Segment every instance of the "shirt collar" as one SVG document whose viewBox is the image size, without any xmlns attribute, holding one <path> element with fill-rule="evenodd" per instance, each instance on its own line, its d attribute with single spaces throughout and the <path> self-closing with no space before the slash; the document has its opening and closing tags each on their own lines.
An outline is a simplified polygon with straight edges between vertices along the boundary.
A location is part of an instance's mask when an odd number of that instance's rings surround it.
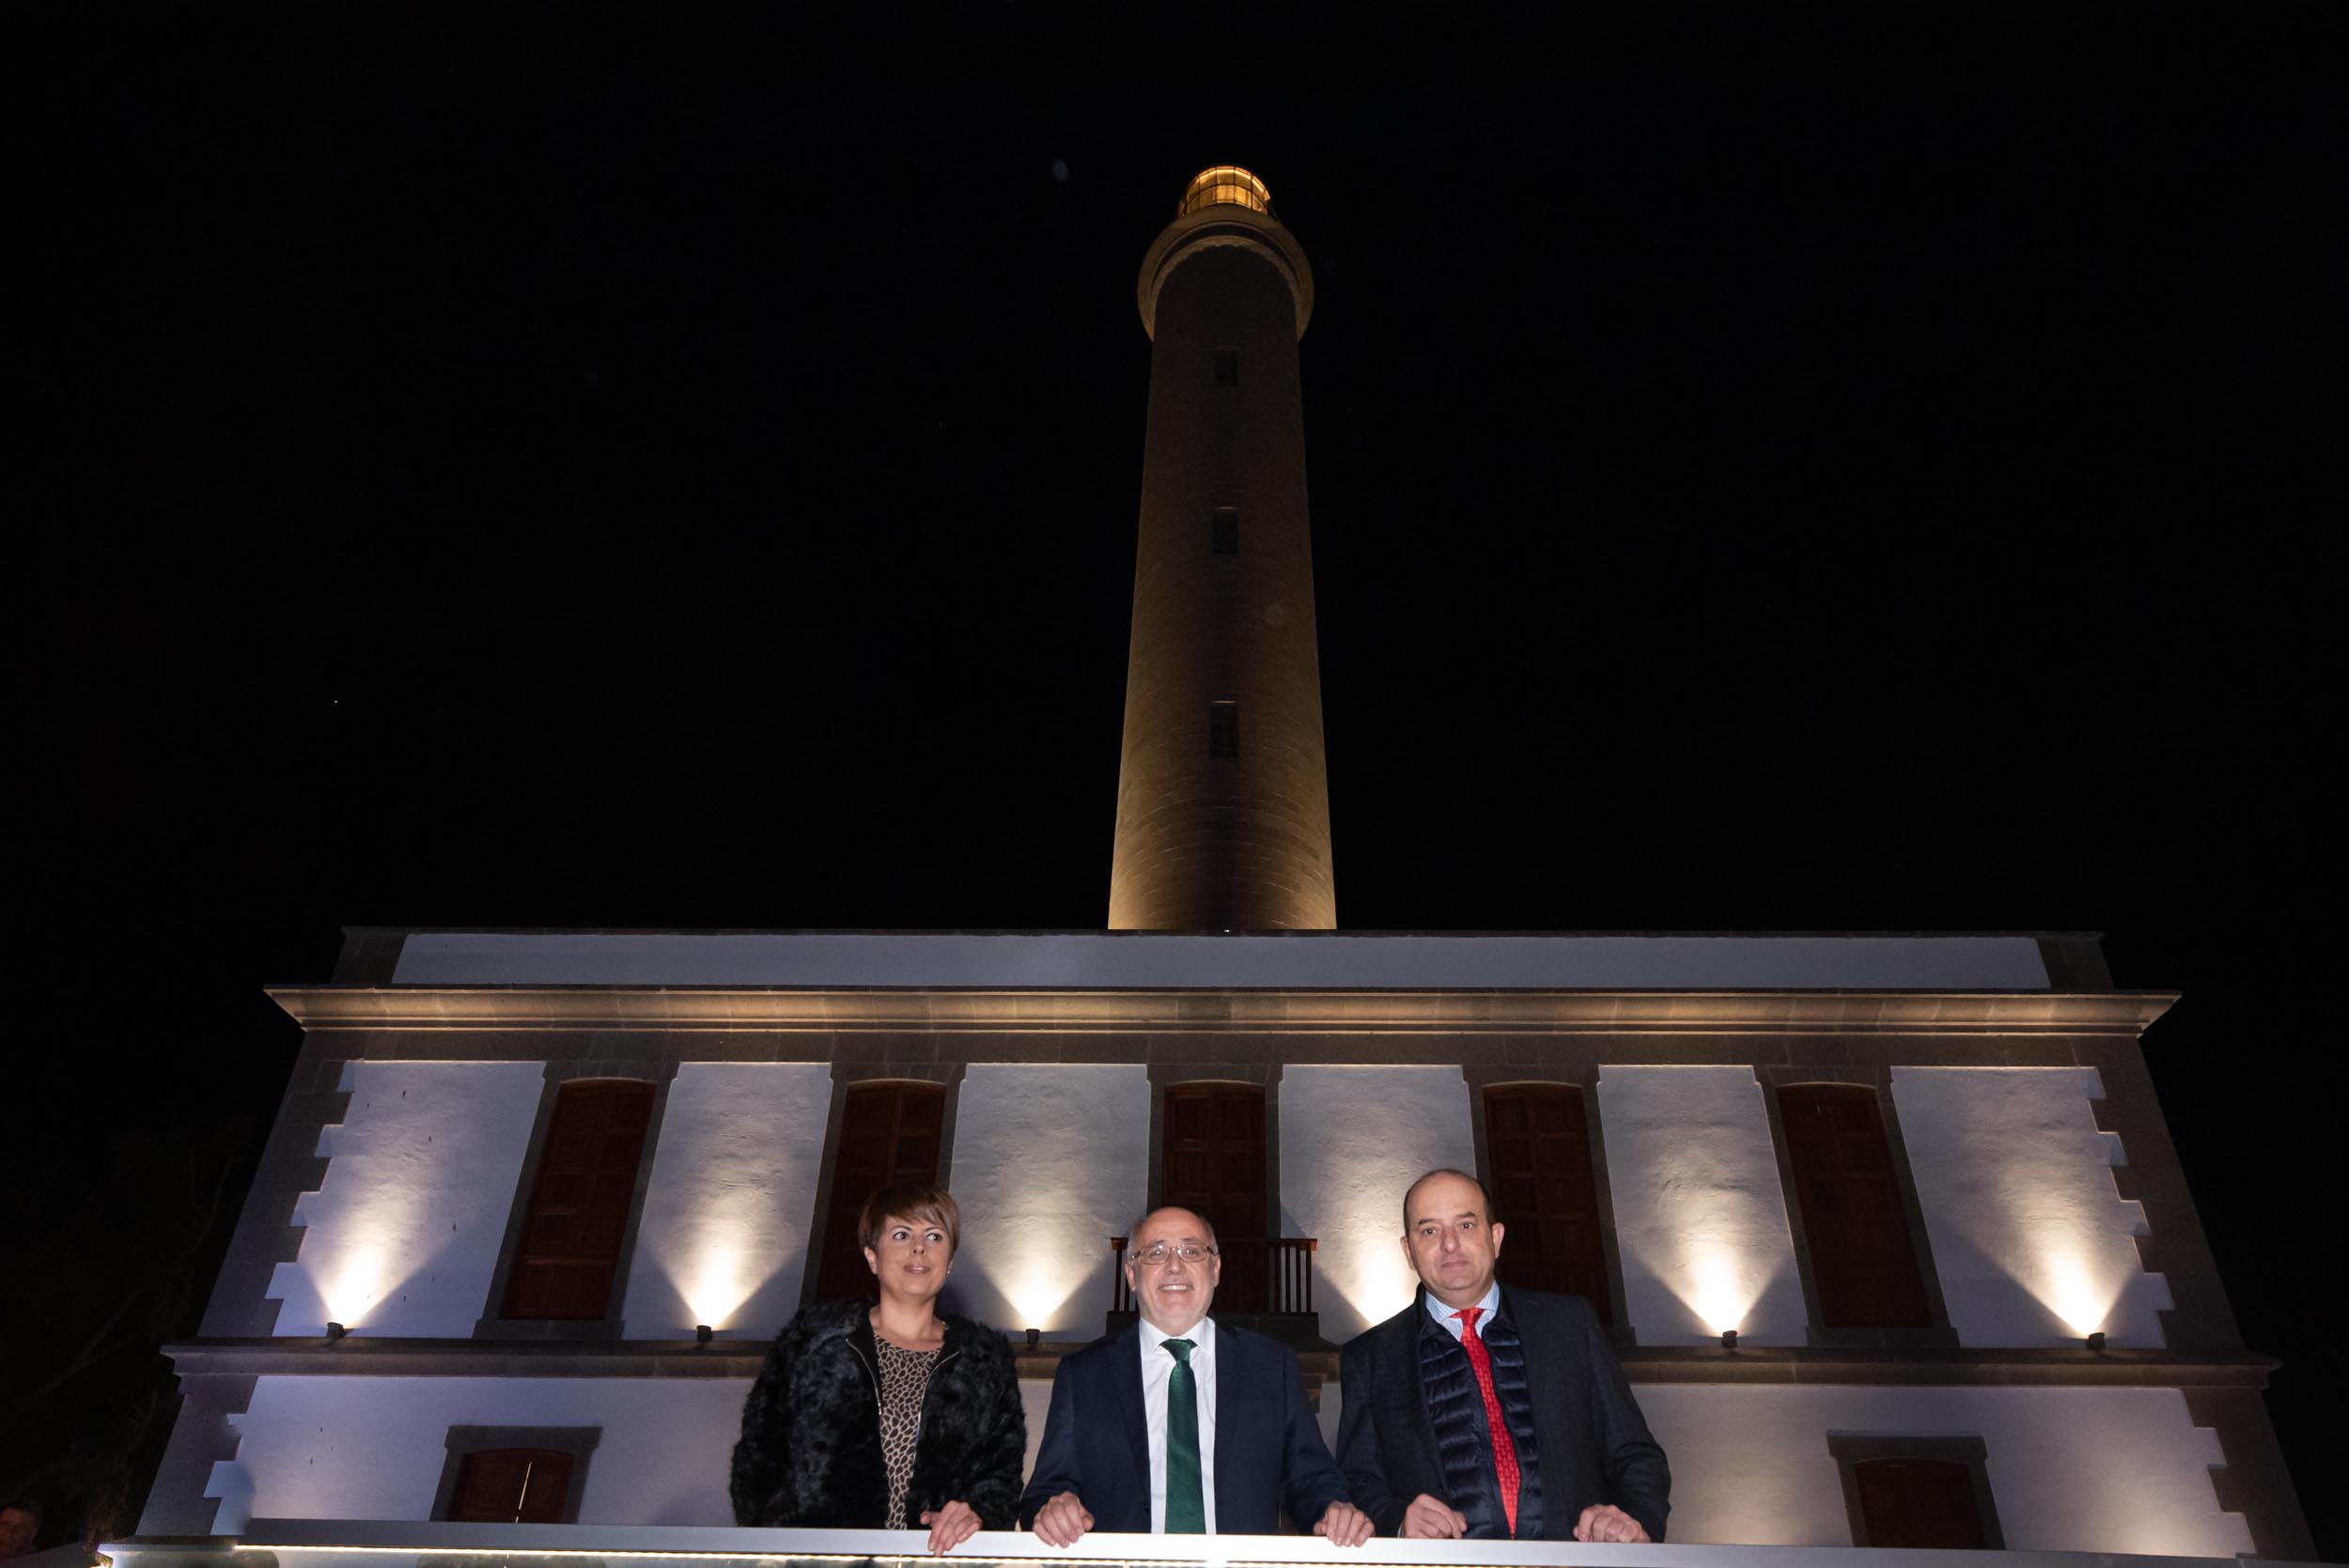
<svg viewBox="0 0 2349 1568">
<path fill-rule="evenodd" d="M 1145 1359 L 1160 1355 L 1159 1347 L 1171 1338 L 1179 1337 L 1190 1339 L 1194 1346 L 1194 1355 L 1202 1353 L 1212 1355 L 1214 1347 L 1214 1325 L 1212 1317 L 1204 1317 L 1182 1336 L 1169 1336 L 1138 1313 L 1137 1325 L 1141 1331 L 1142 1350 Z"/>
<path fill-rule="evenodd" d="M 1422 1299 L 1430 1317 L 1448 1332 L 1456 1332 L 1462 1326 L 1455 1313 L 1461 1310 L 1448 1306 L 1433 1294 L 1423 1289 Z M 1500 1303 L 1500 1288 L 1497 1279 L 1476 1305 L 1482 1309 L 1479 1325 L 1487 1324 L 1497 1318 Z"/>
</svg>

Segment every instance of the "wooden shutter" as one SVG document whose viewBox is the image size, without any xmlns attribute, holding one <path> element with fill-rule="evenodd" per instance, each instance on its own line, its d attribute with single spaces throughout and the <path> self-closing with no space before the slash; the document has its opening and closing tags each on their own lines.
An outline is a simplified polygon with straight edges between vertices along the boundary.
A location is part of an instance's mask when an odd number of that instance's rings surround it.
<svg viewBox="0 0 2349 1568">
<path fill-rule="evenodd" d="M 1932 1322 L 1875 1088 L 1863 1085 L 1805 1084 L 1780 1089 L 1780 1104 L 1823 1327 L 1931 1327 Z"/>
<path fill-rule="evenodd" d="M 655 1091 L 650 1083 L 625 1080 L 582 1080 L 561 1086 L 534 1183 L 519 1256 L 511 1273 L 504 1314 L 506 1318 L 597 1321 L 606 1315 L 649 1122 Z"/>
<path fill-rule="evenodd" d="M 1163 1095 L 1160 1204 L 1186 1207 L 1205 1217 L 1215 1229 L 1224 1263 L 1216 1305 L 1233 1312 L 1268 1312 L 1267 1191 L 1264 1089 L 1248 1083 L 1208 1082 L 1168 1086 Z"/>
<path fill-rule="evenodd" d="M 1581 1091 L 1573 1085 L 1511 1084 L 1489 1086 L 1484 1092 L 1489 1165 L 1495 1217 L 1506 1227 L 1499 1267 L 1501 1278 L 1515 1285 L 1585 1297 L 1604 1323 L 1611 1324 L 1611 1303 L 1601 1237 L 1597 1192 Z"/>
<path fill-rule="evenodd" d="M 847 1090 L 835 1157 L 817 1292 L 821 1299 L 845 1299 L 874 1296 L 877 1286 L 863 1258 L 857 1228 L 865 1203 L 874 1191 L 894 1181 L 935 1182 L 938 1169 L 945 1096 L 943 1086 L 923 1082 L 884 1082 L 855 1085 Z"/>
<path fill-rule="evenodd" d="M 542 1449 L 500 1449 L 479 1451 L 462 1456 L 449 1517 L 457 1521 L 488 1522 L 564 1523 L 574 1458 L 569 1452 Z"/>
<path fill-rule="evenodd" d="M 1883 1459 L 1856 1462 L 1853 1471 L 1864 1516 L 1869 1548 L 1905 1547 L 1980 1550 L 1987 1547 L 1970 1467 L 1959 1462 L 1921 1459 Z"/>
</svg>

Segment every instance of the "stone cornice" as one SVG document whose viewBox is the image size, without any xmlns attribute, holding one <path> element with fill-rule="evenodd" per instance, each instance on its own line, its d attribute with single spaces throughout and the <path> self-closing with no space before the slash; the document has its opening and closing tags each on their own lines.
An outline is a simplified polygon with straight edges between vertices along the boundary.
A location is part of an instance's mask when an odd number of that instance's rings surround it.
<svg viewBox="0 0 2349 1568">
<path fill-rule="evenodd" d="M 2199 1353 L 2139 1349 L 2031 1348 L 1935 1350 L 1868 1350 L 1788 1347 L 1634 1346 L 1618 1352 L 1634 1384 L 2263 1388 L 2279 1361 L 2248 1352 Z M 768 1355 L 765 1341 L 568 1343 L 348 1338 L 342 1339 L 210 1339 L 164 1347 L 178 1376 L 334 1375 L 753 1378 Z M 1021 1376 L 1049 1378 L 1062 1357 L 1082 1347 L 1070 1342 L 1015 1350 Z M 1316 1383 L 1336 1377 L 1338 1355 L 1327 1349 L 1301 1352 L 1303 1369 Z"/>
<path fill-rule="evenodd" d="M 269 995 L 307 1030 L 596 1030 L 1003 1032 L 1462 1034 L 1636 1033 L 2105 1035 L 2136 1038 L 2177 1000 L 2174 992 L 1422 990 L 784 988 L 596 986 L 271 986 Z"/>
</svg>

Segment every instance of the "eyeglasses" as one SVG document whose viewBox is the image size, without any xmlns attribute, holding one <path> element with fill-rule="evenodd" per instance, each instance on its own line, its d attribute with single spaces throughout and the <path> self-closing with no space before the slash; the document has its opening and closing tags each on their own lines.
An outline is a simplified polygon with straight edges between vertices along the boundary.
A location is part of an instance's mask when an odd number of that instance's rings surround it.
<svg viewBox="0 0 2349 1568">
<path fill-rule="evenodd" d="M 1219 1253 L 1217 1247 L 1186 1243 L 1171 1247 L 1161 1242 L 1131 1255 L 1134 1262 L 1152 1267 L 1163 1266 L 1171 1260 L 1177 1260 L 1185 1264 L 1199 1264 Z"/>
</svg>

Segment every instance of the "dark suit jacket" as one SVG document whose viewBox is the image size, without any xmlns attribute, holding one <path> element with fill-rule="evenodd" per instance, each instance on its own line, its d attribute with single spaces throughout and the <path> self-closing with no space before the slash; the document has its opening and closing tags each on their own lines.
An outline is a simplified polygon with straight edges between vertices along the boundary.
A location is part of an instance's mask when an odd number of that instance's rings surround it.
<svg viewBox="0 0 2349 1568">
<path fill-rule="evenodd" d="M 1640 1521 L 1654 1541 L 1663 1541 L 1671 1480 L 1665 1455 L 1652 1438 L 1597 1317 L 1581 1298 L 1503 1288 L 1501 1311 L 1516 1324 L 1524 1348 L 1539 1449 L 1545 1535 L 1568 1539 L 1584 1507 L 1610 1502 Z M 1352 1340 L 1342 1351 L 1339 1456 L 1354 1503 L 1370 1515 L 1381 1534 L 1396 1534 L 1408 1503 L 1422 1493 L 1445 1498 L 1447 1488 L 1421 1381 L 1418 1334 L 1426 1318 L 1423 1293 L 1404 1311 Z"/>
<path fill-rule="evenodd" d="M 1275 1534 L 1283 1505 L 1300 1529 L 1311 1529 L 1331 1502 L 1346 1500 L 1346 1490 L 1306 1399 L 1298 1358 L 1280 1343 L 1220 1322 L 1216 1326 L 1215 1505 L 1219 1533 Z M 1137 1327 L 1128 1327 L 1064 1359 L 1056 1372 L 1048 1419 L 1032 1478 L 1019 1503 L 1019 1525 L 1028 1529 L 1044 1504 L 1062 1492 L 1075 1492 L 1094 1517 L 1096 1530 L 1148 1533 L 1152 1524 L 1147 1436 Z"/>
</svg>

